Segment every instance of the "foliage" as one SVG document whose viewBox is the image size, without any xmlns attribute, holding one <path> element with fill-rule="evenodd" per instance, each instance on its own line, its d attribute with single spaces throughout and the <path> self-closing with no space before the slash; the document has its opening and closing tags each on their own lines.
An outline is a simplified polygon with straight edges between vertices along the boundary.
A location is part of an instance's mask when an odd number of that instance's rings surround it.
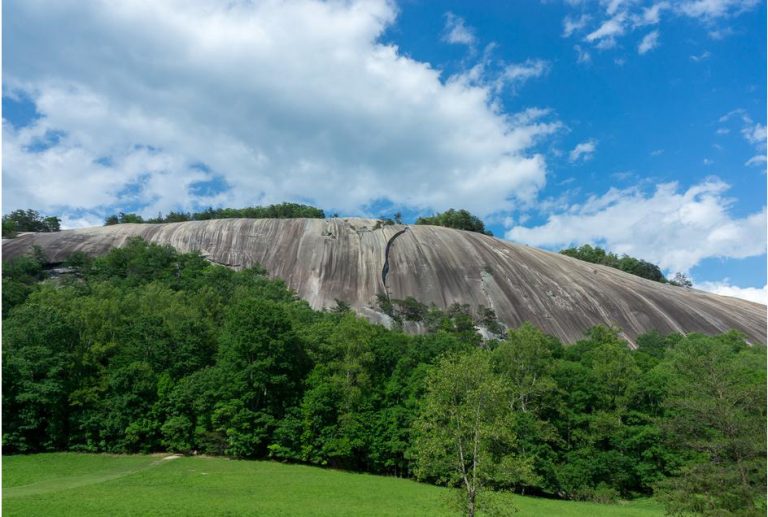
<svg viewBox="0 0 768 517">
<path fill-rule="evenodd" d="M 45 278 L 44 268 L 47 260 L 39 247 L 35 247 L 31 255 L 19 257 L 13 261 L 4 261 L 2 271 L 2 311 L 4 316 L 8 314 L 12 308 L 22 303 L 33 290 L 36 283 Z"/>
<path fill-rule="evenodd" d="M 55 232 L 60 231 L 60 227 L 61 219 L 55 216 L 44 216 L 34 210 L 30 209 L 24 210 L 20 209 L 7 214 L 2 217 L 2 238 L 14 238 L 18 232 Z"/>
<path fill-rule="evenodd" d="M 670 352 L 667 366 L 671 374 L 665 406 L 668 416 L 665 425 L 670 438 L 695 459 L 678 470 L 679 476 L 660 482 L 662 497 L 674 512 L 693 512 L 709 515 L 735 514 L 746 515 L 765 515 L 766 467 L 766 390 L 765 349 L 745 346 L 740 336 L 726 334 L 717 338 L 695 335 L 681 342 Z"/>
<path fill-rule="evenodd" d="M 599 247 L 592 247 L 588 243 L 577 248 L 573 247 L 561 250 L 559 253 L 588 262 L 612 267 L 637 276 L 662 283 L 667 283 L 666 279 L 658 266 L 644 260 L 631 257 L 625 254 L 620 257 L 614 253 L 609 252 Z"/>
<path fill-rule="evenodd" d="M 510 394 L 500 376 L 493 374 L 489 355 L 480 348 L 470 353 L 447 357 L 441 360 L 430 373 L 419 416 L 414 425 L 415 437 L 414 446 L 417 478 L 437 480 L 452 486 L 459 485 L 465 494 L 464 503 L 468 517 L 474 517 L 485 488 L 489 485 L 508 482 L 523 475 L 531 467 L 512 453 L 516 439 L 512 420 L 514 413 L 509 411 Z"/>
<path fill-rule="evenodd" d="M 171 211 L 165 216 L 159 213 L 157 217 L 145 220 L 139 215 L 121 212 L 117 215 L 110 215 L 105 220 L 105 226 L 110 225 L 128 223 L 171 223 L 198 220 L 204 220 L 234 218 L 255 218 L 259 219 L 270 218 L 282 219 L 287 218 L 326 218 L 323 210 L 311 206 L 294 203 L 282 203 L 265 206 L 257 206 L 238 209 L 232 208 L 215 208 L 210 207 L 200 212 L 181 212 Z"/>
<path fill-rule="evenodd" d="M 420 225 L 431 225 L 440 226 L 475 232 L 491 236 L 493 235 L 491 231 L 485 229 L 484 223 L 480 219 L 464 209 L 458 210 L 450 209 L 444 212 L 435 214 L 428 217 L 421 217 L 417 219 L 415 224 Z"/>
<path fill-rule="evenodd" d="M 131 213 L 120 212 L 119 214 L 107 216 L 105 219 L 105 226 L 120 224 L 127 224 L 132 223 L 137 224 L 141 224 L 145 222 L 142 216 L 137 214 Z"/>
<path fill-rule="evenodd" d="M 731 332 L 715 337 L 648 334 L 638 337 L 635 351 L 622 340 L 618 329 L 594 326 L 578 343 L 567 346 L 527 324 L 484 341 L 476 329 L 498 323 L 490 310 L 456 304 L 444 310 L 414 300 L 379 300 L 397 322 L 418 321 L 425 334 L 409 335 L 359 319 L 343 301 L 328 311 L 314 311 L 278 280 L 271 280 L 259 267 L 236 272 L 210 263 L 198 254 L 184 254 L 136 239 L 100 258 L 72 255 L 67 263 L 73 272 L 47 281 L 45 258 L 38 252 L 3 266 L 3 450 L 7 454 L 65 450 L 112 453 L 166 451 L 274 459 L 427 480 L 461 488 L 483 507 L 483 487 L 497 491 L 603 501 L 652 495 L 655 489 L 673 512 L 694 511 L 751 515 L 761 510 L 765 485 L 765 347 L 746 345 L 742 336 Z M 457 444 L 473 453 L 456 462 Z M 496 497 L 485 491 L 486 510 L 493 510 Z"/>
<path fill-rule="evenodd" d="M 681 287 L 691 288 L 693 285 L 692 281 L 688 277 L 688 276 L 683 273 L 677 272 L 672 279 L 669 280 L 669 284 Z"/>
</svg>

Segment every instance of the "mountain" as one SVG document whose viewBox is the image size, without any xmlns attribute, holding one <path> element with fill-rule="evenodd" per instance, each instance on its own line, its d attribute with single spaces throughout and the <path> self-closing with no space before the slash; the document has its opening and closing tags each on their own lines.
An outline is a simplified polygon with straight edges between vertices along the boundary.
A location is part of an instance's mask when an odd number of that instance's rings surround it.
<svg viewBox="0 0 768 517">
<path fill-rule="evenodd" d="M 149 242 L 167 244 L 183 252 L 198 250 L 212 262 L 238 268 L 261 264 L 273 276 L 280 277 L 315 309 L 335 306 L 338 299 L 351 305 L 353 309 L 370 320 L 386 323 L 389 319 L 378 307 L 377 295 L 386 294 L 396 300 L 411 296 L 421 302 L 444 308 L 456 303 L 492 308 L 501 323 L 514 328 L 526 320 L 565 342 L 576 342 L 586 329 L 599 323 L 619 327 L 630 344 L 645 331 L 718 333 L 732 328 L 744 332 L 753 343 L 766 343 L 766 306 L 742 300 L 654 282 L 603 266 L 475 233 L 434 226 L 381 225 L 377 220 L 352 218 L 335 219 L 229 219 L 162 224 L 125 224 L 48 233 L 24 234 L 3 243 L 3 257 L 7 260 L 40 246 L 52 264 L 61 262 L 77 250 L 96 256 L 125 244 L 130 237 L 140 236 Z"/>
</svg>

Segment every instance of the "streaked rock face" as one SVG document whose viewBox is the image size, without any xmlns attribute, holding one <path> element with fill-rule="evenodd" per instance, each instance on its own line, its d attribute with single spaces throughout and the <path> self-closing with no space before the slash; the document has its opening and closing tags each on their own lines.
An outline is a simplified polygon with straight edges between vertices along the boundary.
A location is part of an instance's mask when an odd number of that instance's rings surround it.
<svg viewBox="0 0 768 517">
<path fill-rule="evenodd" d="M 211 261 L 237 268 L 260 264 L 272 275 L 281 278 L 316 309 L 335 306 L 335 299 L 346 301 L 361 314 L 374 321 L 386 320 L 376 309 L 376 294 L 387 292 L 393 298 L 412 296 L 423 303 L 446 307 L 454 303 L 491 307 L 503 324 L 514 328 L 526 320 L 568 343 L 578 340 L 586 329 L 597 324 L 614 325 L 622 329 L 630 342 L 647 330 L 714 333 L 732 329 L 742 330 L 754 343 L 766 342 L 766 307 L 756 303 L 653 282 L 610 268 L 473 233 L 432 226 L 410 226 L 405 233 L 402 225 L 377 227 L 375 220 L 359 219 L 231 219 L 151 225 L 128 224 L 40 234 L 25 234 L 2 244 L 5 260 L 29 251 L 34 244 L 40 246 L 52 262 L 61 262 L 77 250 L 96 256 L 123 245 L 130 237 L 139 236 L 150 242 L 170 245 L 182 252 L 198 250 Z M 383 275 L 387 245 L 390 241 L 387 274 Z"/>
</svg>

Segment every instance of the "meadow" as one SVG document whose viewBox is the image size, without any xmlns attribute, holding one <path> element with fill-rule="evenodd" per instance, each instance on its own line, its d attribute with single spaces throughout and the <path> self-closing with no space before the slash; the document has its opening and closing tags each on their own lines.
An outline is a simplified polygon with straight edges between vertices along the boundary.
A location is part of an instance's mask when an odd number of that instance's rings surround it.
<svg viewBox="0 0 768 517">
<path fill-rule="evenodd" d="M 340 516 L 376 515 L 389 516 L 412 516 L 450 515 L 449 495 L 446 489 L 404 479 L 346 472 L 266 461 L 244 461 L 213 457 L 184 457 L 164 455 L 106 455 L 67 453 L 8 456 L 3 457 L 3 515 L 14 516 L 162 515 L 241 516 L 329 515 Z M 663 514 L 661 507 L 649 499 L 613 505 L 552 500 L 516 495 L 503 495 L 504 504 L 516 507 L 520 516 L 650 516 Z"/>
</svg>

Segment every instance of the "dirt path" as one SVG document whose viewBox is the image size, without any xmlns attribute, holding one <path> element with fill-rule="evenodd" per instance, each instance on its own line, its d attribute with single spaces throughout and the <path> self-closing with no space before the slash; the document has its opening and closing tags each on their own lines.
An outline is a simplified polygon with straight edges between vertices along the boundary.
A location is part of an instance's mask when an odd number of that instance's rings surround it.
<svg viewBox="0 0 768 517">
<path fill-rule="evenodd" d="M 168 455 L 140 467 L 121 467 L 110 470 L 102 470 L 88 474 L 61 478 L 50 479 L 25 485 L 9 487 L 2 489 L 2 499 L 42 494 L 57 491 L 66 490 L 113 480 L 151 469 L 169 461 L 182 457 L 179 455 Z"/>
</svg>

